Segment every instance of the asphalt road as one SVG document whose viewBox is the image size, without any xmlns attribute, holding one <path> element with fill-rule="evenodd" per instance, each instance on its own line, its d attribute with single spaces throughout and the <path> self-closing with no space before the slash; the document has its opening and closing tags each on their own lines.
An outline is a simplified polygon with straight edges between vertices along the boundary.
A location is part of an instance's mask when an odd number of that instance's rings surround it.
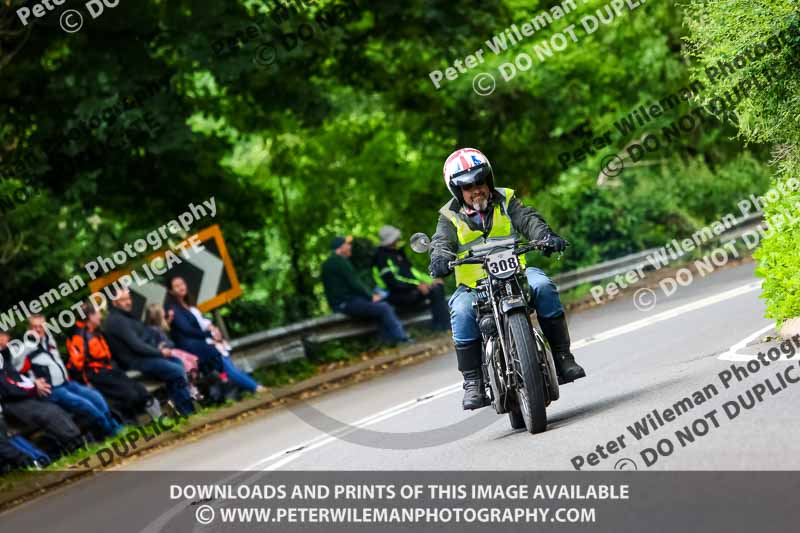
<svg viewBox="0 0 800 533">
<path fill-rule="evenodd" d="M 576 357 L 587 370 L 588 377 L 561 388 L 561 398 L 548 408 L 549 425 L 546 433 L 534 436 L 510 428 L 506 415 L 498 415 L 488 408 L 475 412 L 462 412 L 460 381 L 452 353 L 383 376 L 271 414 L 229 431 L 148 457 L 127 467 L 134 470 L 494 470 L 552 470 L 573 469 L 572 457 L 586 455 L 622 435 L 626 448 L 582 469 L 611 469 L 623 457 L 641 464 L 639 452 L 717 407 L 721 417 L 718 429 L 710 418 L 711 431 L 652 465 L 649 469 L 683 470 L 730 469 L 800 469 L 800 430 L 796 429 L 794 409 L 800 398 L 800 386 L 789 388 L 729 421 L 720 406 L 751 387 L 757 377 L 724 388 L 717 375 L 732 364 L 718 356 L 751 334 L 770 325 L 766 318 L 752 264 L 721 271 L 683 287 L 669 297 L 658 291 L 658 302 L 648 311 L 636 309 L 630 297 L 569 317 Z M 703 402 L 638 442 L 627 428 L 655 409 L 663 411 L 712 383 L 719 394 L 708 391 Z M 770 368 L 759 373 L 763 378 L 774 371 Z"/>
<path fill-rule="evenodd" d="M 574 314 L 569 318 L 575 354 L 589 377 L 561 388 L 561 399 L 548 407 L 549 429 L 538 436 L 511 429 L 506 415 L 498 416 L 489 407 L 476 412 L 462 412 L 460 379 L 452 352 L 288 408 L 277 410 L 253 421 L 150 456 L 126 466 L 125 471 L 344 470 L 376 471 L 383 470 L 573 470 L 576 463 L 585 471 L 618 469 L 661 470 L 797 470 L 800 466 L 800 431 L 795 410 L 800 400 L 800 384 L 787 386 L 730 421 L 722 406 L 792 362 L 778 361 L 742 382 L 734 380 L 726 390 L 718 375 L 731 366 L 730 348 L 769 326 L 751 263 L 698 279 L 667 298 L 659 291 L 657 304 L 646 312 L 635 307 L 630 296 L 601 307 Z M 0 515 L 4 531 L 20 531 L 38 521 L 35 531 L 48 529 L 46 521 L 65 514 L 64 531 L 86 531 L 86 515 L 65 512 L 94 505 L 91 530 L 113 529 L 122 507 L 128 515 L 135 514 L 135 502 L 148 498 L 148 478 L 140 473 L 137 484 L 96 476 Z M 674 419 L 638 441 L 628 428 L 656 409 L 662 416 L 677 409 Z M 641 453 L 666 437 L 676 446 L 672 453 L 648 465 Z M 675 434 L 686 426 L 692 429 L 693 441 Z"/>
</svg>

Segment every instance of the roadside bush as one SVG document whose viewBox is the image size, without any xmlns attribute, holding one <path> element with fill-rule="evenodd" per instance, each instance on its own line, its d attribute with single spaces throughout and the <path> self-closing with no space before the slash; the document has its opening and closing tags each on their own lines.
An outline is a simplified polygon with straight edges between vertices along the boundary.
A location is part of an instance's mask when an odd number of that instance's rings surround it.
<svg viewBox="0 0 800 533">
<path fill-rule="evenodd" d="M 699 61 L 696 70 L 699 76 L 706 68 L 713 67 L 721 60 L 729 61 L 766 42 L 779 43 L 770 49 L 771 53 L 746 61 L 744 67 L 725 77 L 720 77 L 705 96 L 706 100 L 731 94 L 744 82 L 752 82 L 751 90 L 734 107 L 739 116 L 739 133 L 749 141 L 770 143 L 777 147 L 775 151 L 778 173 L 771 185 L 776 186 L 791 177 L 797 177 L 800 170 L 800 101 L 797 97 L 800 92 L 800 14 L 797 9 L 797 2 L 792 0 L 767 0 L 756 5 L 748 0 L 692 0 L 687 8 L 686 23 L 690 31 L 691 56 Z M 800 290 L 798 286 L 798 269 L 800 265 L 800 232 L 796 224 L 789 224 L 775 230 L 763 243 L 755 255 L 759 262 L 757 273 L 765 278 L 762 296 L 767 300 L 767 316 L 781 321 L 800 315 Z M 796 217 L 798 213 L 798 193 L 768 206 L 766 217 L 785 211 Z"/>
</svg>

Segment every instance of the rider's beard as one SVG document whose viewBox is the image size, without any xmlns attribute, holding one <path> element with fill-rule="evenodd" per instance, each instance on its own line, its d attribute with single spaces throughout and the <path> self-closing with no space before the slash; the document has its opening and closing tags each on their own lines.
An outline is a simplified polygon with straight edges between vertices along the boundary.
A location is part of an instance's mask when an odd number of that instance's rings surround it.
<svg viewBox="0 0 800 533">
<path fill-rule="evenodd" d="M 485 211 L 488 206 L 488 198 L 485 196 L 481 196 L 483 197 L 473 199 L 472 208 L 478 211 Z"/>
</svg>

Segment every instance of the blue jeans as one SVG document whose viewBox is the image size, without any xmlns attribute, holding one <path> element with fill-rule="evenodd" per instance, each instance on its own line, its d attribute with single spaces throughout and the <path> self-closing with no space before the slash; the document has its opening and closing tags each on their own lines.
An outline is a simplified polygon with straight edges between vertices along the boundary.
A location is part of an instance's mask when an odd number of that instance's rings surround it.
<svg viewBox="0 0 800 533">
<path fill-rule="evenodd" d="M 259 384 L 250 376 L 242 370 L 236 367 L 230 357 L 224 357 L 222 358 L 225 371 L 230 381 L 239 388 L 249 392 L 255 392 Z"/>
<path fill-rule="evenodd" d="M 477 295 L 461 284 L 449 299 L 450 315 L 454 343 L 458 346 L 466 345 L 481 339 L 480 331 L 478 326 L 476 312 L 472 305 Z M 540 269 L 533 267 L 528 267 L 525 273 L 531 292 L 531 302 L 538 315 L 544 318 L 554 318 L 564 313 L 557 289 L 553 281 Z"/>
<path fill-rule="evenodd" d="M 49 399 L 68 412 L 87 418 L 107 435 L 114 435 L 120 430 L 120 426 L 113 418 L 106 402 L 101 394 L 95 390 L 75 382 L 67 382 L 57 387 L 53 387 Z"/>
<path fill-rule="evenodd" d="M 170 357 L 154 357 L 152 358 L 139 358 L 132 362 L 131 367 L 154 379 L 165 383 L 169 395 L 180 414 L 187 415 L 194 412 L 194 405 L 191 398 L 188 386 L 188 382 L 183 364 L 179 359 Z"/>
<path fill-rule="evenodd" d="M 203 375 L 216 371 L 220 373 L 224 372 L 223 355 L 213 346 L 207 343 L 205 339 L 192 339 L 190 340 L 184 340 L 180 343 L 176 343 L 176 347 L 198 357 L 198 368 Z"/>
<path fill-rule="evenodd" d="M 380 323 L 380 330 L 382 338 L 388 342 L 403 342 L 409 339 L 392 306 L 388 303 L 383 301 L 379 302 L 372 302 L 364 298 L 355 298 L 340 305 L 336 310 L 353 317 L 358 318 L 378 320 Z"/>
</svg>

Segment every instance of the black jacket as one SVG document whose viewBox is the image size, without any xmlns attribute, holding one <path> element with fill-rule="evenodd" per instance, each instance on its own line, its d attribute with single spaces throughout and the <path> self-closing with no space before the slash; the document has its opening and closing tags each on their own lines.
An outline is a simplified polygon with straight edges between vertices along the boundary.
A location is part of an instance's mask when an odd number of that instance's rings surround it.
<svg viewBox="0 0 800 533">
<path fill-rule="evenodd" d="M 103 330 L 114 358 L 125 368 L 131 368 L 131 363 L 142 358 L 161 358 L 162 354 L 159 349 L 146 341 L 149 337 L 146 325 L 129 314 L 116 307 L 111 307 L 108 317 L 104 320 Z"/>
<path fill-rule="evenodd" d="M 13 364 L 11 354 L 8 347 L 0 351 L 0 401 L 5 403 L 33 398 L 37 397 L 36 387 L 31 380 L 25 381 Z"/>
<path fill-rule="evenodd" d="M 373 262 L 373 278 L 378 286 L 386 289 L 392 293 L 406 293 L 416 291 L 419 284 L 433 282 L 430 277 L 414 268 L 403 250 L 380 246 L 377 250 Z"/>
</svg>

